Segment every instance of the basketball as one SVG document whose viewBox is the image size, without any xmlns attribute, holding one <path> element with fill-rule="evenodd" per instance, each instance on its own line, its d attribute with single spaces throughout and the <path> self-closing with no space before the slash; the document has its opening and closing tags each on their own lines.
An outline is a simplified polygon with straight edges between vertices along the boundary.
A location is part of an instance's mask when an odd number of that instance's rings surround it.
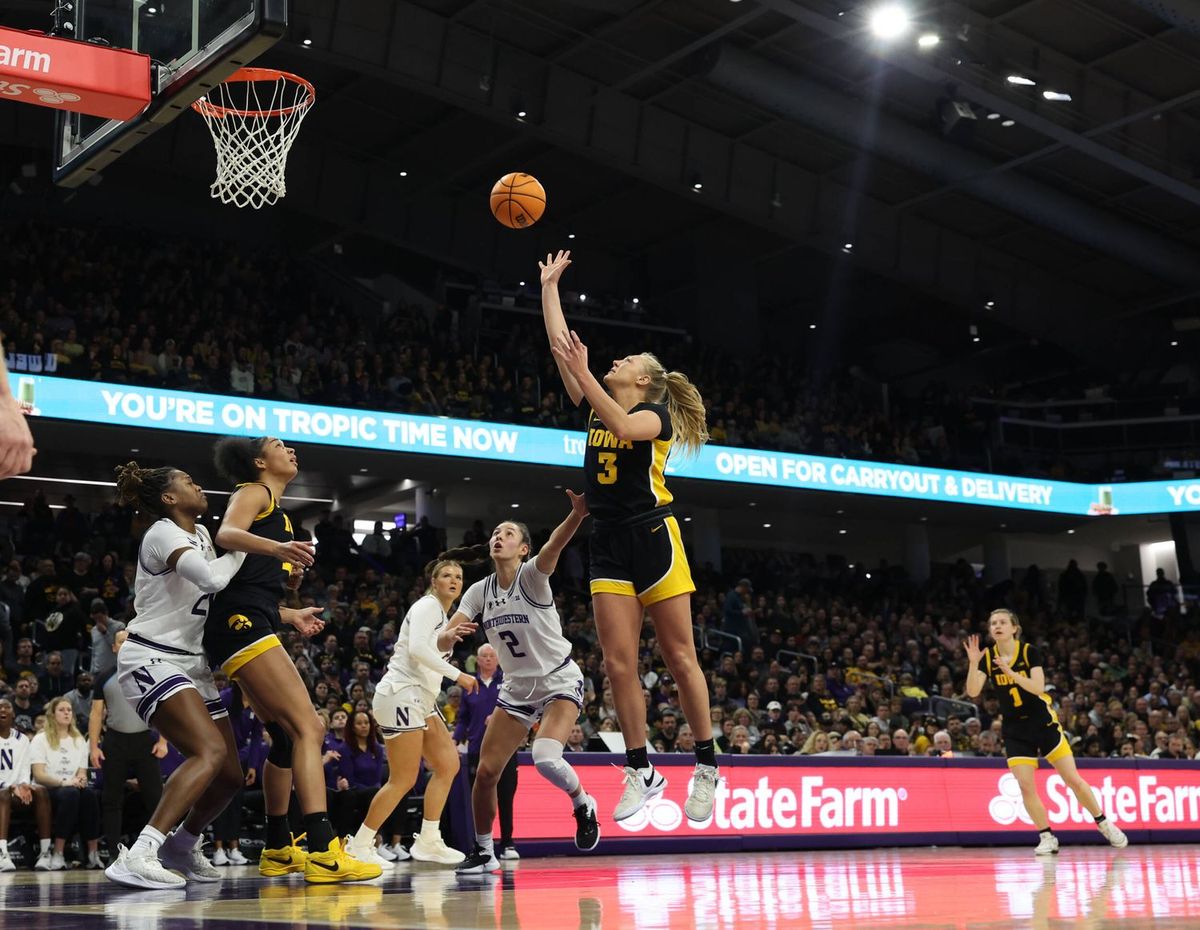
<svg viewBox="0 0 1200 930">
<path fill-rule="evenodd" d="M 546 193 L 539 181 L 529 174 L 514 172 L 505 175 L 497 181 L 491 192 L 490 203 L 492 213 L 501 224 L 510 228 L 519 229 L 530 227 L 540 219 L 546 207 Z"/>
</svg>

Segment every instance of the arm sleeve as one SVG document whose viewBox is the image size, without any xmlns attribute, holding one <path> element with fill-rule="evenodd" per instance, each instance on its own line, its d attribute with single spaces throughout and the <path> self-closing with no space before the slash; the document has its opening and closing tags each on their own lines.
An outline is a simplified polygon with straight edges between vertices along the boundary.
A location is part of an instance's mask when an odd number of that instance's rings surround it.
<svg viewBox="0 0 1200 930">
<path fill-rule="evenodd" d="M 519 583 L 521 591 L 528 601 L 535 607 L 546 609 L 554 605 L 553 595 L 549 581 L 549 575 L 539 570 L 536 564 L 536 559 L 530 559 L 521 565 L 519 569 Z"/>
<path fill-rule="evenodd" d="M 419 664 L 431 670 L 440 672 L 444 677 L 454 681 L 459 674 L 459 670 L 444 659 L 438 652 L 436 642 L 436 628 L 441 619 L 441 611 L 436 601 L 431 598 L 422 598 L 411 610 L 407 619 L 410 624 L 410 656 Z"/>
<path fill-rule="evenodd" d="M 461 599 L 456 612 L 464 614 L 471 622 L 482 613 L 484 599 L 484 595 L 487 579 L 483 579 L 471 585 Z"/>
<path fill-rule="evenodd" d="M 230 552 L 211 562 L 206 560 L 201 553 L 190 549 L 180 557 L 176 564 L 176 570 L 179 575 L 195 585 L 206 593 L 213 593 L 223 590 L 241 566 L 246 556 L 245 552 Z"/>
</svg>

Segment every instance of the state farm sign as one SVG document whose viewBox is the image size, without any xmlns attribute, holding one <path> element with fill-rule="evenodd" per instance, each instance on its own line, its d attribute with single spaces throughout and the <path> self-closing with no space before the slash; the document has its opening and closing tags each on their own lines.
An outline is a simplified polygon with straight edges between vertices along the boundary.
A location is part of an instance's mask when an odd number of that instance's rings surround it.
<svg viewBox="0 0 1200 930">
<path fill-rule="evenodd" d="M 1013 833 L 1028 838 L 1031 825 L 1015 779 L 1000 762 L 993 766 L 968 765 L 956 760 L 898 760 L 889 764 L 821 765 L 818 759 L 797 760 L 792 764 L 764 764 L 751 758 L 723 766 L 713 817 L 704 823 L 688 822 L 682 811 L 690 786 L 691 767 L 683 757 L 659 757 L 659 766 L 669 782 L 665 794 L 628 820 L 615 825 L 609 818 L 623 787 L 622 779 L 606 764 L 597 768 L 595 755 L 567 754 L 587 790 L 597 798 L 607 838 L 721 836 L 894 836 L 958 833 L 969 843 L 969 834 Z M 1148 767 L 1086 768 L 1082 770 L 1109 818 L 1128 830 L 1200 830 L 1200 765 L 1187 768 L 1158 767 L 1151 771 Z M 515 802 L 515 824 L 518 839 L 567 839 L 574 835 L 569 803 L 531 767 L 522 774 Z M 1039 787 L 1055 830 L 1095 830 L 1093 821 L 1053 769 L 1038 770 Z"/>
</svg>

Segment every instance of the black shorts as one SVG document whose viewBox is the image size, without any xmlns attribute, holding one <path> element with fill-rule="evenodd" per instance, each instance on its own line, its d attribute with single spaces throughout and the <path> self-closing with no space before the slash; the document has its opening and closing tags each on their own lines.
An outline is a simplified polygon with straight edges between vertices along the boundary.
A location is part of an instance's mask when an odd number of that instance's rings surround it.
<svg viewBox="0 0 1200 930">
<path fill-rule="evenodd" d="M 280 617 L 278 604 L 260 595 L 256 596 L 228 590 L 217 593 L 210 607 L 205 625 L 204 646 L 210 662 L 218 664 L 231 679 L 236 677 L 238 671 L 252 659 L 271 649 L 282 645 L 278 635 Z"/>
<path fill-rule="evenodd" d="M 1045 757 L 1050 763 L 1071 754 L 1070 744 L 1057 720 L 1052 717 L 1047 721 L 1017 721 L 1010 727 L 1004 728 L 1002 732 L 1007 760 L 1010 767 L 1023 764 L 1037 766 L 1039 756 Z"/>
<path fill-rule="evenodd" d="M 678 523 L 667 507 L 632 522 L 612 523 L 597 522 L 591 537 L 590 578 L 590 593 L 613 593 L 637 597 L 642 604 L 648 606 L 675 596 L 695 591 Z"/>
</svg>

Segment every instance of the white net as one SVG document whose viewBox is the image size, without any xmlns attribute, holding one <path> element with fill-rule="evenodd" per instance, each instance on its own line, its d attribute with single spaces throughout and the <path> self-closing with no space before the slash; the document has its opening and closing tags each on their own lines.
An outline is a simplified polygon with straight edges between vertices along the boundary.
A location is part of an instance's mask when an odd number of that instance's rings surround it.
<svg viewBox="0 0 1200 930">
<path fill-rule="evenodd" d="M 257 209 L 273 204 L 286 195 L 285 171 L 289 152 L 305 116 L 316 99 L 312 84 L 290 73 L 265 69 L 243 68 L 194 103 L 193 108 L 205 118 L 216 148 L 216 178 L 210 189 L 213 197 L 227 204 Z"/>
</svg>

